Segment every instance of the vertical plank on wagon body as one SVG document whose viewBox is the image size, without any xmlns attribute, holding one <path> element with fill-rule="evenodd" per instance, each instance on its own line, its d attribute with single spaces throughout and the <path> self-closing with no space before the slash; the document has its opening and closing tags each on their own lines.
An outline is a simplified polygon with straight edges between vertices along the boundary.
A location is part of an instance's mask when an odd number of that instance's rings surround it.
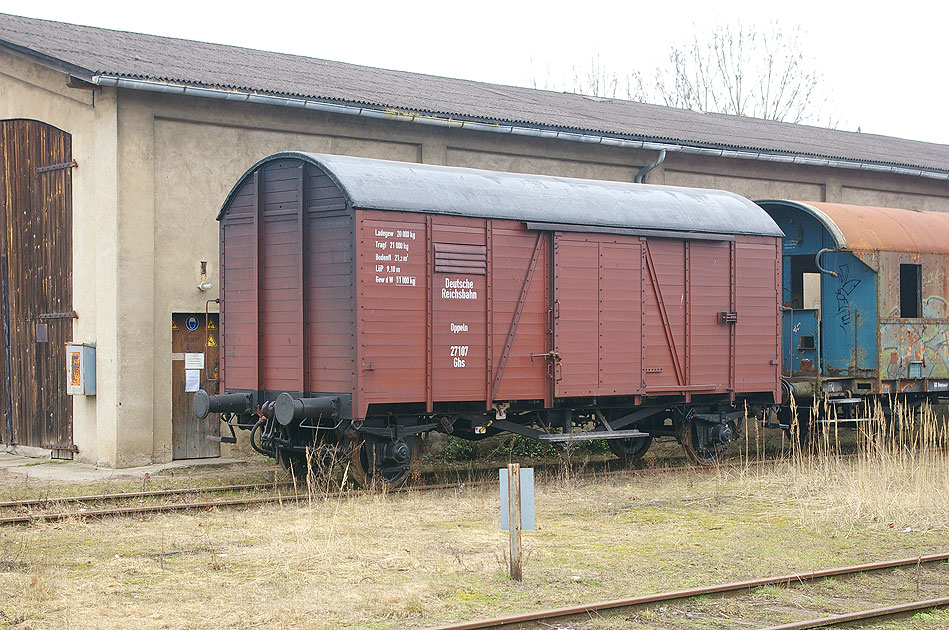
<svg viewBox="0 0 949 630">
<path fill-rule="evenodd" d="M 486 379 L 487 353 L 486 335 L 487 331 L 487 258 L 485 225 L 483 220 L 469 218 L 439 216 L 434 218 L 433 229 L 432 350 L 433 389 L 435 401 L 484 401 L 488 396 Z"/>
</svg>

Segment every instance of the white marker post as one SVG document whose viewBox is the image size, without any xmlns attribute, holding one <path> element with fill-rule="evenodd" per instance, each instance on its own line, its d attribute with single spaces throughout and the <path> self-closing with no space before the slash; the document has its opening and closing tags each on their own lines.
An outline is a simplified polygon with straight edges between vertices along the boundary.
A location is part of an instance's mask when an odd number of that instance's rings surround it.
<svg viewBox="0 0 949 630">
<path fill-rule="evenodd" d="M 522 581 L 521 531 L 521 515 L 520 502 L 521 498 L 520 483 L 520 465 L 516 463 L 508 464 L 508 473 L 509 487 L 508 498 L 510 546 L 510 578 L 517 581 Z"/>
<path fill-rule="evenodd" d="M 522 581 L 522 564 L 521 531 L 535 530 L 533 468 L 521 469 L 519 464 L 509 464 L 506 469 L 499 469 L 500 493 L 500 518 L 502 530 L 509 530 L 510 550 L 510 575 L 513 580 Z"/>
</svg>

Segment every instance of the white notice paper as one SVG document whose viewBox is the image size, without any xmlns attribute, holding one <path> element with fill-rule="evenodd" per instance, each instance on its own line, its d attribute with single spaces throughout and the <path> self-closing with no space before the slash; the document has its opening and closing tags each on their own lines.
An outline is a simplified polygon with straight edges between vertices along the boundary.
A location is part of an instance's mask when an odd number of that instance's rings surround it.
<svg viewBox="0 0 949 630">
<path fill-rule="evenodd" d="M 199 370 L 204 368 L 204 353 L 185 353 L 185 367 L 188 371 L 194 369 Z"/>
<path fill-rule="evenodd" d="M 194 369 L 196 370 L 186 369 L 185 392 L 198 392 L 200 385 L 200 370 Z"/>
</svg>

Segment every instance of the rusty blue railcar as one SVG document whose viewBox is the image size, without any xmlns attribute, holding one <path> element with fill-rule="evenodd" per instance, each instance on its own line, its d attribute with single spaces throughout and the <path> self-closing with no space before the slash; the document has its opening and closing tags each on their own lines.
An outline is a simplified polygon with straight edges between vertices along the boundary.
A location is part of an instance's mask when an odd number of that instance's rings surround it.
<svg viewBox="0 0 949 630">
<path fill-rule="evenodd" d="M 949 214 L 840 204 L 768 200 L 758 202 L 784 231 L 782 262 L 783 341 L 782 365 L 786 394 L 795 398 L 800 406 L 824 399 L 833 403 L 854 405 L 876 395 L 906 394 L 912 401 L 949 395 L 949 310 L 947 306 L 947 277 L 949 273 Z"/>
</svg>

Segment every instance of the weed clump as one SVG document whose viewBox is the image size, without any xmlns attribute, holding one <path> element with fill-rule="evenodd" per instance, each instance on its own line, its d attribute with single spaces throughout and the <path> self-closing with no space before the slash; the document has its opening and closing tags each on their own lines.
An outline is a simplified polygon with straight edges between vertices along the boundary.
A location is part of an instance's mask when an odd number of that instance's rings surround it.
<svg viewBox="0 0 949 630">
<path fill-rule="evenodd" d="M 839 418 L 834 407 L 796 409 L 784 462 L 771 471 L 746 469 L 746 473 L 756 475 L 757 482 L 773 487 L 775 496 L 791 497 L 800 507 L 800 521 L 807 526 L 831 522 L 842 528 L 850 528 L 858 524 L 896 528 L 909 532 L 915 530 L 949 529 L 949 432 L 945 418 L 928 403 L 914 404 L 894 400 L 881 404 L 878 400 Z"/>
</svg>

